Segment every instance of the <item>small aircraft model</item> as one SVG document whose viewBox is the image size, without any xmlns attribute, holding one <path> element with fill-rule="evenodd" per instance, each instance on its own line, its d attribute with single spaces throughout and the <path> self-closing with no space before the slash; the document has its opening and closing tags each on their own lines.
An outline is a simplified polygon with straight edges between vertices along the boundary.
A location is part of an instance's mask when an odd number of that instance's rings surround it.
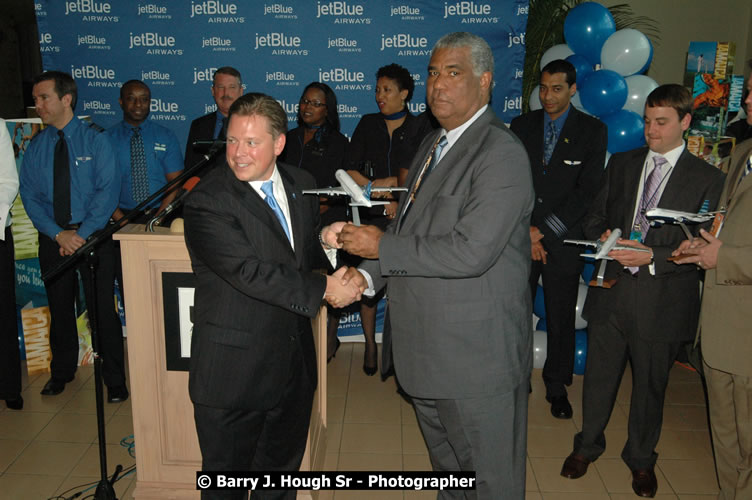
<svg viewBox="0 0 752 500">
<path fill-rule="evenodd" d="M 340 181 L 340 186 L 317 189 L 303 190 L 302 194 L 311 194 L 333 196 L 350 196 L 350 201 L 349 205 L 352 207 L 353 221 L 354 225 L 360 225 L 360 219 L 357 207 L 372 207 L 378 205 L 387 205 L 391 201 L 377 201 L 371 199 L 371 194 L 375 192 L 386 192 L 407 191 L 407 188 L 401 187 L 373 187 L 371 181 L 364 187 L 359 186 L 351 176 L 345 170 L 339 169 L 335 172 L 335 178 Z"/>
<path fill-rule="evenodd" d="M 687 223 L 691 224 L 702 223 L 706 222 L 715 218 L 716 214 L 726 212 L 722 210 L 719 211 L 695 213 L 678 211 L 668 209 L 654 208 L 645 213 L 646 218 L 650 219 L 652 224 L 656 225 L 671 224 L 677 224 L 681 227 L 688 239 L 692 240 L 694 238 L 686 226 Z"/>
<path fill-rule="evenodd" d="M 595 248 L 595 253 L 590 253 L 580 254 L 582 257 L 591 258 L 595 260 L 613 260 L 613 258 L 608 256 L 608 253 L 613 250 L 628 250 L 645 252 L 649 252 L 650 250 L 621 245 L 617 245 L 616 242 L 621 237 L 622 233 L 621 229 L 617 228 L 612 230 L 612 231 L 608 238 L 603 243 L 599 240 L 564 240 L 564 244 L 570 244 L 591 246 Z"/>
<path fill-rule="evenodd" d="M 591 246 L 595 248 L 595 253 L 585 254 L 580 254 L 582 257 L 591 258 L 595 260 L 602 260 L 597 272 L 594 277 L 590 282 L 588 286 L 593 286 L 606 288 L 610 288 L 616 283 L 616 279 L 605 280 L 606 261 L 614 259 L 607 254 L 613 250 L 628 250 L 644 252 L 649 252 L 650 250 L 621 245 L 617 245 L 616 242 L 621 237 L 622 233 L 621 229 L 615 228 L 606 240 L 602 242 L 598 240 L 593 241 L 589 240 L 564 240 L 564 243 Z"/>
</svg>

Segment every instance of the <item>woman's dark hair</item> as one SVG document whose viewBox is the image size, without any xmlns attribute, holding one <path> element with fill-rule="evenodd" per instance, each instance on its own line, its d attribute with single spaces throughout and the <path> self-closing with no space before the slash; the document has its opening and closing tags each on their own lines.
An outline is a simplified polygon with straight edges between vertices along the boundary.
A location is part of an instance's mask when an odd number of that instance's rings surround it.
<svg viewBox="0 0 752 500">
<path fill-rule="evenodd" d="M 376 75 L 377 80 L 380 78 L 385 77 L 394 80 L 397 84 L 400 90 L 406 90 L 409 92 L 404 102 L 409 102 L 413 96 L 414 86 L 414 81 L 411 75 L 407 69 L 395 63 L 379 68 Z"/>
<path fill-rule="evenodd" d="M 337 107 L 338 108 L 336 95 L 332 89 L 327 84 L 319 82 L 311 82 L 305 87 L 303 92 L 301 95 L 301 99 L 310 88 L 315 88 L 323 92 L 325 96 L 327 113 L 326 118 L 327 125 L 338 132 L 340 129 L 340 124 Z M 299 126 L 305 126 L 299 111 L 297 122 Z"/>
</svg>

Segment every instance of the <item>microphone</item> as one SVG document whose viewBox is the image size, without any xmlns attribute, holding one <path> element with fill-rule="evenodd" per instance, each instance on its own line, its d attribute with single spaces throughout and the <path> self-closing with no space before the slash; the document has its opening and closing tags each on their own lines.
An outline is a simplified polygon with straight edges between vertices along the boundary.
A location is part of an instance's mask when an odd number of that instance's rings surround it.
<svg viewBox="0 0 752 500">
<path fill-rule="evenodd" d="M 163 219 L 177 208 L 183 203 L 184 199 L 197 184 L 200 180 L 200 177 L 195 176 L 188 179 L 181 188 L 177 189 L 177 194 L 171 203 L 167 205 L 163 211 L 149 221 L 147 228 L 147 230 L 153 232 L 153 226 L 158 225 L 161 221 Z"/>
</svg>

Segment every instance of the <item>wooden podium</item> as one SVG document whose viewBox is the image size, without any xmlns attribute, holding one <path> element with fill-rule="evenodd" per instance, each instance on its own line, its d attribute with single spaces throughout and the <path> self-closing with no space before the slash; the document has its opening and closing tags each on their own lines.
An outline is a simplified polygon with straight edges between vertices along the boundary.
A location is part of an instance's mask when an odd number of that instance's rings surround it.
<svg viewBox="0 0 752 500">
<path fill-rule="evenodd" d="M 166 313 L 165 297 L 171 296 L 172 290 L 165 290 L 164 276 L 176 276 L 191 280 L 192 272 L 189 256 L 182 233 L 171 233 L 165 228 L 157 228 L 157 232 L 145 232 L 144 225 L 128 225 L 112 237 L 120 241 L 125 289 L 128 357 L 137 471 L 137 481 L 133 496 L 137 499 L 197 499 L 200 495 L 196 487 L 196 471 L 200 470 L 201 458 L 193 416 L 193 406 L 188 395 L 188 372 L 180 369 L 168 369 L 168 365 L 187 365 L 187 359 L 180 354 L 179 343 L 167 336 L 178 320 L 171 309 Z M 322 470 L 325 454 L 326 432 L 326 308 L 322 307 L 313 324 L 319 379 L 318 388 L 315 394 L 308 439 L 301 470 Z M 298 498 L 310 499 L 319 496 L 315 491 L 298 491 Z"/>
</svg>

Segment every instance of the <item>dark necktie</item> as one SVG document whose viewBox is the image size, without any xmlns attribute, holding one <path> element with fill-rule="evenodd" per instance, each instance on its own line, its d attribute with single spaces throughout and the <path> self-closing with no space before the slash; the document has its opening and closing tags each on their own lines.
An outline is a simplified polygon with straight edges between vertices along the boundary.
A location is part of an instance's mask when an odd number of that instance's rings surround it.
<svg viewBox="0 0 752 500">
<path fill-rule="evenodd" d="M 448 143 L 446 136 L 441 136 L 441 137 L 434 146 L 429 156 L 424 164 L 423 168 L 405 205 L 402 217 L 406 217 L 406 216 L 415 200 L 419 190 L 424 181 L 439 162 L 443 149 Z"/>
<path fill-rule="evenodd" d="M 222 116 L 222 126 L 220 130 L 219 134 L 217 138 L 222 140 L 226 139 L 226 135 L 228 122 L 228 117 L 226 117 Z"/>
<path fill-rule="evenodd" d="M 140 127 L 135 127 L 130 142 L 131 169 L 132 181 L 132 195 L 135 202 L 139 203 L 149 196 L 147 169 L 143 140 L 140 131 Z"/>
<path fill-rule="evenodd" d="M 544 143 L 544 164 L 547 165 L 549 163 L 556 144 L 557 138 L 556 126 L 553 121 L 551 121 L 548 128 L 546 132 Z"/>
<path fill-rule="evenodd" d="M 290 239 L 290 232 L 283 212 L 276 200 L 273 193 L 273 183 L 272 179 L 262 183 L 261 190 L 266 196 L 265 201 L 272 210 L 279 221 L 289 241 Z"/>
<path fill-rule="evenodd" d="M 62 227 L 66 227 L 71 221 L 71 199 L 69 158 L 67 144 L 62 130 L 58 130 L 59 139 L 55 146 L 54 154 L 53 173 L 54 178 L 53 183 L 53 210 L 55 222 Z"/>
</svg>

